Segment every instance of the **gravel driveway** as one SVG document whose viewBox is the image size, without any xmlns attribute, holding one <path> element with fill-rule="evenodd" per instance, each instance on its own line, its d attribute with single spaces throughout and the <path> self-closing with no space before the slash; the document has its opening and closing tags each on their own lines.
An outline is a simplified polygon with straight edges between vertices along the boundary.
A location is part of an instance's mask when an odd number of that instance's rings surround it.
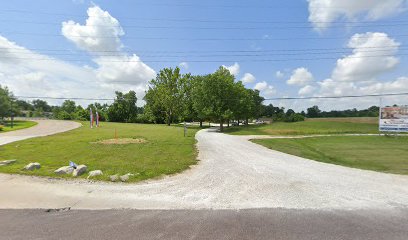
<svg viewBox="0 0 408 240">
<path fill-rule="evenodd" d="M 158 180 L 152 180 L 136 184 L 119 184 L 94 182 L 57 180 L 34 177 L 0 174 L 0 184 L 2 195 L 0 199 L 0 208 L 57 208 L 70 207 L 78 209 L 98 209 L 121 208 L 147 209 L 228 209 L 270 208 L 313 209 L 383 209 L 408 207 L 408 176 L 395 175 L 355 169 L 313 161 L 274 151 L 250 142 L 244 137 L 221 134 L 210 129 L 200 131 L 197 135 L 200 163 L 183 173 Z"/>
<path fill-rule="evenodd" d="M 13 142 L 31 138 L 35 137 L 46 136 L 63 132 L 71 130 L 77 128 L 81 126 L 81 124 L 76 122 L 71 121 L 49 120 L 32 120 L 38 123 L 38 124 L 32 127 L 28 128 L 4 133 L 0 133 L 0 145 L 4 145 Z"/>
</svg>

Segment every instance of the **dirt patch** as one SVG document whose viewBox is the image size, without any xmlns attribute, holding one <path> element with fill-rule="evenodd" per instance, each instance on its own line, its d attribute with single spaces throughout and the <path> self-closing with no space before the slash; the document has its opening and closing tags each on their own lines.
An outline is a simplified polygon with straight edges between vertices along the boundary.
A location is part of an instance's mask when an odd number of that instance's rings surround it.
<svg viewBox="0 0 408 240">
<path fill-rule="evenodd" d="M 114 139 L 111 139 L 103 140 L 96 142 L 92 142 L 96 144 L 112 145 L 116 145 L 133 144 L 140 144 L 148 142 L 144 139 L 139 139 L 141 138 L 136 139 L 132 138 L 118 138 Z"/>
</svg>

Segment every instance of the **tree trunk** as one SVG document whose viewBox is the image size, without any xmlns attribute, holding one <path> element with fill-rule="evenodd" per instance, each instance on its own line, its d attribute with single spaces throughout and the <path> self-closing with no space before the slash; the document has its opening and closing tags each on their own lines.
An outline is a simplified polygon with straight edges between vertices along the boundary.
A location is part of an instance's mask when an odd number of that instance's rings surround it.
<svg viewBox="0 0 408 240">
<path fill-rule="evenodd" d="M 203 126 L 203 122 L 204 121 L 200 120 L 200 128 L 204 127 Z"/>
<path fill-rule="evenodd" d="M 250 119 L 246 118 L 246 123 L 244 124 L 248 126 L 249 122 L 249 120 Z"/>
<path fill-rule="evenodd" d="M 224 129 L 223 125 L 223 121 L 220 121 L 220 130 L 222 133 Z"/>
<path fill-rule="evenodd" d="M 230 120 L 228 118 L 227 123 L 227 127 L 230 127 Z"/>
<path fill-rule="evenodd" d="M 237 120 L 237 126 L 241 125 L 240 124 L 240 120 Z"/>
</svg>

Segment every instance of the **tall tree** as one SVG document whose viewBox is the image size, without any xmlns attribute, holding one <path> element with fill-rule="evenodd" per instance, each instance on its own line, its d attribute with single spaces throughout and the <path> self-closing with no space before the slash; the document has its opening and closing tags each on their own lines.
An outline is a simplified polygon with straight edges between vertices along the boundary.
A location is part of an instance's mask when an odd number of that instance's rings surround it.
<svg viewBox="0 0 408 240">
<path fill-rule="evenodd" d="M 137 114 L 137 97 L 135 92 L 133 91 L 129 91 L 128 93 L 124 94 L 118 91 L 114 93 L 116 93 L 116 97 L 113 104 L 109 107 L 108 111 L 108 115 L 109 121 L 116 122 L 132 122 L 136 120 Z"/>
<path fill-rule="evenodd" d="M 2 87 L 0 84 L 0 118 L 3 119 L 5 118 L 3 117 L 9 116 L 11 108 L 11 103 L 12 95 L 10 91 L 9 91 L 7 87 Z"/>
<path fill-rule="evenodd" d="M 307 117 L 310 118 L 316 118 L 320 116 L 321 111 L 318 106 L 314 105 L 316 106 L 311 107 L 307 109 Z"/>
<path fill-rule="evenodd" d="M 220 131 L 223 131 L 223 125 L 226 120 L 230 119 L 233 115 L 234 105 L 234 101 L 237 100 L 235 84 L 234 80 L 235 80 L 234 76 L 228 70 L 221 66 L 217 71 L 204 77 L 199 84 L 197 91 L 201 91 L 201 98 L 194 103 L 196 109 L 200 112 L 204 113 L 207 118 L 212 119 L 220 123 Z"/>
<path fill-rule="evenodd" d="M 162 69 L 157 75 L 155 79 L 152 79 L 149 83 L 149 88 L 146 94 L 145 99 L 146 103 L 146 107 L 149 111 L 154 112 L 162 111 L 164 115 L 167 125 L 169 125 L 178 117 L 182 114 L 183 106 L 184 102 L 183 102 L 185 94 L 184 93 L 184 89 L 185 81 L 187 81 L 187 75 L 180 75 L 180 70 L 177 66 L 175 69 L 169 68 Z"/>
</svg>

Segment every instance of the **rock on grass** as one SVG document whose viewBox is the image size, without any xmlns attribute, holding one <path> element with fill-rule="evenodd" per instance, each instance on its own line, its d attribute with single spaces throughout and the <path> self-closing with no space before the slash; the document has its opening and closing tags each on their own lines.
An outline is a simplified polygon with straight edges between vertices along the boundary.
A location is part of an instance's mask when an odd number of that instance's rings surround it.
<svg viewBox="0 0 408 240">
<path fill-rule="evenodd" d="M 30 163 L 23 168 L 26 170 L 27 170 L 31 171 L 35 169 L 40 169 L 41 167 L 40 163 L 36 162 L 34 163 Z"/>
<path fill-rule="evenodd" d="M 74 169 L 72 176 L 76 177 L 81 175 L 87 171 L 87 166 L 85 165 L 78 165 L 76 169 Z"/>
<path fill-rule="evenodd" d="M 14 160 L 8 160 L 0 161 L 0 166 L 4 166 L 9 165 L 16 162 L 16 160 L 12 159 Z"/>
<path fill-rule="evenodd" d="M 93 170 L 95 171 L 90 171 L 88 177 L 88 179 L 92 177 L 94 177 L 98 176 L 103 175 L 103 172 L 100 170 Z"/>
<path fill-rule="evenodd" d="M 54 171 L 54 173 L 60 175 L 67 174 L 71 174 L 74 170 L 74 168 L 70 166 L 66 166 L 62 167 Z"/>
</svg>

